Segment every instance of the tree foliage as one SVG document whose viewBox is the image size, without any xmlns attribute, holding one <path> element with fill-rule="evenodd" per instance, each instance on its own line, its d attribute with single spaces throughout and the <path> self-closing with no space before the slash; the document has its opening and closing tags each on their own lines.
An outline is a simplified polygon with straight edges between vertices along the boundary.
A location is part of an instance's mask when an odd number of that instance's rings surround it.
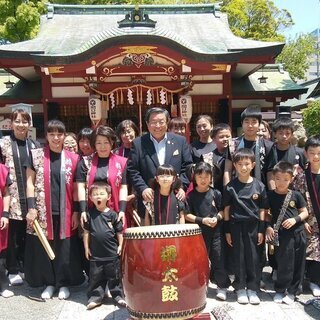
<svg viewBox="0 0 320 320">
<path fill-rule="evenodd" d="M 316 39 L 310 35 L 301 34 L 294 39 L 288 39 L 286 44 L 280 55 L 277 58 L 277 62 L 284 64 L 285 68 L 289 73 L 293 80 L 304 79 L 306 80 L 305 74 L 310 64 L 310 57 L 317 53 Z"/>
<path fill-rule="evenodd" d="M 46 8 L 45 5 L 46 0 L 35 0 L 31 1 L 15 0 L 0 0 L 0 39 L 12 42 L 17 42 L 27 40 L 33 38 L 37 35 L 39 28 L 40 19 L 40 15 L 44 13 Z"/>
<path fill-rule="evenodd" d="M 228 14 L 229 24 L 234 34 L 240 37 L 257 40 L 272 41 L 284 41 L 285 37 L 280 32 L 294 24 L 290 13 L 286 10 L 277 8 L 271 0 L 223 0 L 221 9 Z"/>
<path fill-rule="evenodd" d="M 303 109 L 303 124 L 307 132 L 308 136 L 320 133 L 320 120 L 319 122 L 320 116 L 320 100 L 316 100 L 316 101 L 311 102 L 306 109 Z"/>
</svg>

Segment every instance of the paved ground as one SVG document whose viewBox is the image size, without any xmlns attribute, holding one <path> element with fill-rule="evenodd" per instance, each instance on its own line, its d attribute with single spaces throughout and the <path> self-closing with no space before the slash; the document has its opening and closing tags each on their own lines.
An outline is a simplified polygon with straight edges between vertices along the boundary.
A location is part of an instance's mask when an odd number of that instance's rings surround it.
<svg viewBox="0 0 320 320">
<path fill-rule="evenodd" d="M 40 302 L 28 299 L 28 296 L 40 297 L 41 289 L 33 289 L 25 285 L 18 287 L 14 287 L 15 297 L 7 299 L 0 297 L 0 320 L 44 320 L 66 320 L 73 319 L 122 320 L 126 319 L 130 316 L 125 309 L 120 309 L 113 305 L 112 301 L 107 299 L 104 304 L 100 307 L 90 311 L 86 311 L 86 284 L 78 287 L 71 288 L 71 297 L 66 301 L 60 301 L 56 296 L 51 300 L 44 302 Z M 236 294 L 230 291 L 227 302 L 220 302 L 215 299 L 215 287 L 210 285 L 208 295 L 206 311 L 225 312 L 234 320 L 245 320 L 249 319 L 260 320 L 271 320 L 276 319 L 287 320 L 300 319 L 298 320 L 313 319 L 320 319 L 320 311 L 311 305 L 305 306 L 298 302 L 290 306 L 276 304 L 272 302 L 273 292 L 268 268 L 265 268 L 264 277 L 266 281 L 267 289 L 263 291 L 259 294 L 262 301 L 259 306 L 245 305 L 239 305 L 236 301 Z M 313 298 L 310 291 L 306 291 L 305 293 L 299 296 L 300 302 L 306 302 Z"/>
</svg>

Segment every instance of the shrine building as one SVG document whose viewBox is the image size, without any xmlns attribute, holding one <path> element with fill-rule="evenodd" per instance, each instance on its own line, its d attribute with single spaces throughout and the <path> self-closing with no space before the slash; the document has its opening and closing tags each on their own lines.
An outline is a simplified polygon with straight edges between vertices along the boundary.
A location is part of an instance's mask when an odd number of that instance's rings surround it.
<svg viewBox="0 0 320 320">
<path fill-rule="evenodd" d="M 89 115 L 88 105 L 100 105 L 102 114 L 100 122 L 114 127 L 122 120 L 130 118 L 145 131 L 144 114 L 146 109 L 152 106 L 160 106 L 168 109 L 172 117 L 181 115 L 191 117 L 190 128 L 194 131 L 194 119 L 200 114 L 210 114 L 216 122 L 227 122 L 235 129 L 240 126 L 240 114 L 249 104 L 259 105 L 263 111 L 275 111 L 277 105 L 289 99 L 297 98 L 307 90 L 294 83 L 281 65 L 273 64 L 283 47 L 284 43 L 255 41 L 236 37 L 230 30 L 226 14 L 219 11 L 218 5 L 146 5 L 138 7 L 123 5 L 66 5 L 48 4 L 48 13 L 41 17 L 40 33 L 32 40 L 0 46 L 0 68 L 20 79 L 15 85 L 0 96 L 0 116 L 7 117 L 11 112 L 10 105 L 20 103 L 32 105 L 33 122 L 39 136 L 43 135 L 43 125 L 48 119 L 58 118 L 66 124 L 68 131 L 77 132 L 83 127 L 92 125 Z M 187 102 L 193 111 L 187 115 L 180 105 Z M 93 122 L 96 126 L 100 118 L 91 109 Z"/>
</svg>

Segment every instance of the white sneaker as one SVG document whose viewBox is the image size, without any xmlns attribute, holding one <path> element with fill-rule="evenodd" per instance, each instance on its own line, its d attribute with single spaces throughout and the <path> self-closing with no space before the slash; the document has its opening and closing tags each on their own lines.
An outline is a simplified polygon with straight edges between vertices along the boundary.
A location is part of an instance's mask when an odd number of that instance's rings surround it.
<svg viewBox="0 0 320 320">
<path fill-rule="evenodd" d="M 68 299 L 70 295 L 70 291 L 69 291 L 68 287 L 61 287 L 58 294 L 58 298 L 61 300 L 63 300 Z"/>
<path fill-rule="evenodd" d="M 8 298 L 14 296 L 14 293 L 11 291 L 6 289 L 1 292 L 0 293 L 1 296 L 5 298 Z"/>
<path fill-rule="evenodd" d="M 310 289 L 312 292 L 313 296 L 318 297 L 320 296 L 320 288 L 317 284 L 310 282 L 310 286 L 309 284 Z"/>
<path fill-rule="evenodd" d="M 246 290 L 245 289 L 241 289 L 236 292 L 237 294 L 237 302 L 240 304 L 248 304 L 249 302 Z"/>
<path fill-rule="evenodd" d="M 217 292 L 216 297 L 221 300 L 224 301 L 227 299 L 227 289 L 225 288 L 217 288 Z"/>
<path fill-rule="evenodd" d="M 53 286 L 47 286 L 43 292 L 42 291 L 41 298 L 44 299 L 51 299 L 55 290 L 55 287 Z"/>
<path fill-rule="evenodd" d="M 10 283 L 12 286 L 17 285 L 21 285 L 23 284 L 23 280 L 19 274 L 9 274 L 8 278 Z"/>
<path fill-rule="evenodd" d="M 291 294 L 287 294 L 283 299 L 282 302 L 288 305 L 289 305 L 293 304 L 295 300 L 295 296 Z"/>
<path fill-rule="evenodd" d="M 276 303 L 282 303 L 283 301 L 283 299 L 285 295 L 282 293 L 276 293 L 274 297 L 273 296 L 273 301 Z"/>
<path fill-rule="evenodd" d="M 249 300 L 250 304 L 255 305 L 261 304 L 260 303 L 260 299 L 257 294 L 256 291 L 250 290 L 248 288 L 247 293 Z"/>
</svg>

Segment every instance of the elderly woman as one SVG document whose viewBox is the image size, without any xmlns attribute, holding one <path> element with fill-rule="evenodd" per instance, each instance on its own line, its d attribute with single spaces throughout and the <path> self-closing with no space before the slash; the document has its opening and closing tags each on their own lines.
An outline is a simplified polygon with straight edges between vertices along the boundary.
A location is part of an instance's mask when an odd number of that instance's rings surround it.
<svg viewBox="0 0 320 320">
<path fill-rule="evenodd" d="M 119 214 L 119 219 L 125 219 L 125 212 L 126 208 L 128 191 L 127 188 L 127 176 L 126 172 L 127 158 L 115 154 L 111 152 L 116 140 L 116 135 L 112 128 L 105 126 L 99 126 L 94 131 L 92 136 L 91 145 L 95 147 L 95 152 L 90 156 L 81 158 L 77 168 L 76 179 L 78 187 L 79 208 L 81 213 L 81 223 L 86 222 L 87 200 L 87 190 L 89 189 L 93 182 L 102 181 L 106 182 L 110 185 L 112 190 L 111 197 L 109 201 L 109 207 Z M 90 200 L 87 206 L 91 205 Z"/>
</svg>

